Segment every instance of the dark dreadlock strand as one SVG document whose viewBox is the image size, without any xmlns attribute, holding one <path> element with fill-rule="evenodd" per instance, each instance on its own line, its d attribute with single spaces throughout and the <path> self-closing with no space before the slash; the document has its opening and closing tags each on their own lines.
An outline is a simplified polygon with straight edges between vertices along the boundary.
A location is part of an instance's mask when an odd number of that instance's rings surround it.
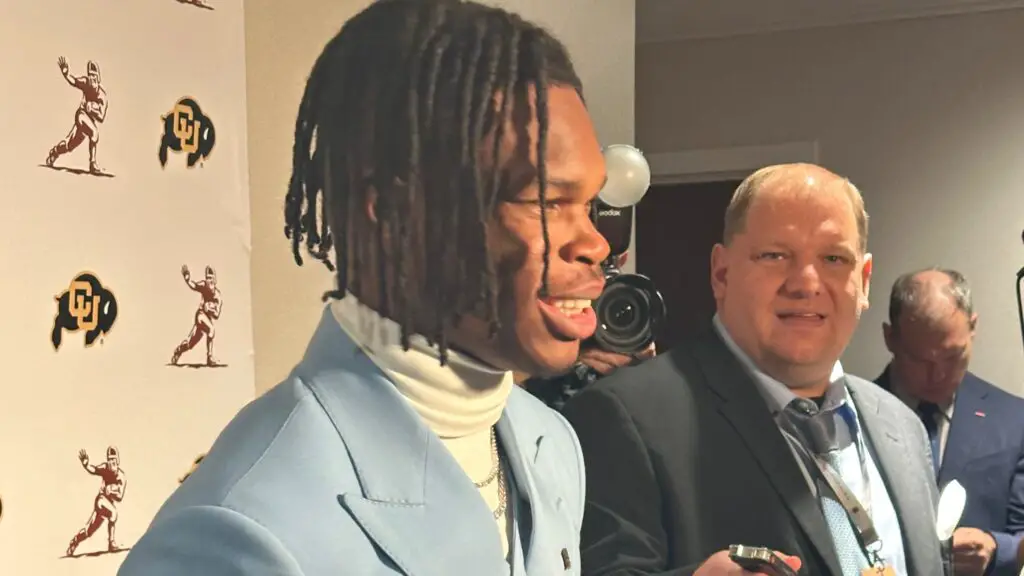
<svg viewBox="0 0 1024 576">
<path fill-rule="evenodd" d="M 417 25 L 415 16 L 410 14 L 410 25 L 415 27 L 415 51 L 410 58 L 409 90 L 406 104 L 408 119 L 409 142 L 408 175 L 405 183 L 406 191 L 403 206 L 407 214 L 412 211 L 423 180 L 423 175 L 421 166 L 420 109 L 422 99 L 420 95 L 420 78 L 425 60 L 431 63 L 428 49 L 437 29 L 443 22 L 444 10 L 438 5 L 427 18 Z M 415 298 L 409 285 L 408 277 L 417 273 L 412 256 L 416 249 L 414 237 L 414 232 L 418 234 L 421 230 L 415 228 L 411 218 L 405 217 L 399 223 L 399 232 L 396 250 L 400 259 L 397 264 L 399 271 L 399 306 L 403 314 L 401 325 L 401 343 L 404 348 L 409 348 L 413 321 L 413 312 L 422 302 L 420 298 Z M 426 110 L 426 115 L 430 118 L 432 111 Z"/>
<path fill-rule="evenodd" d="M 298 265 L 303 264 L 300 249 L 305 231 L 304 225 L 309 219 L 302 213 L 311 211 L 308 205 L 304 205 L 307 200 L 306 184 L 305 180 L 309 174 L 309 166 L 312 160 L 309 155 L 311 148 L 315 127 L 312 109 L 314 104 L 314 100 L 320 93 L 320 79 L 322 75 L 320 71 L 327 56 L 329 46 L 315 64 L 301 101 L 296 122 L 295 137 L 293 148 L 293 170 L 290 180 L 286 197 L 285 218 L 286 222 L 285 233 L 286 237 L 292 240 L 293 255 Z"/>
<path fill-rule="evenodd" d="M 478 142 L 482 135 L 482 128 L 475 112 L 481 101 L 480 93 L 486 88 L 490 93 L 490 87 L 478 86 L 478 69 L 484 49 L 483 40 L 486 33 L 486 21 L 478 20 L 472 28 L 472 36 L 465 74 L 462 84 L 461 103 L 462 115 L 459 135 L 461 156 L 463 187 L 471 188 L 462 194 L 472 202 L 461 202 L 459 208 L 463 213 L 460 218 L 462 222 L 476 222 L 479 211 L 478 205 L 482 204 L 481 193 L 480 163 L 477 157 Z M 467 226 L 462 235 L 462 241 L 468 243 L 481 242 L 486 240 L 482 233 L 487 222 L 481 220 L 476 227 Z M 479 301 L 478 293 L 468 294 L 467 302 L 463 303 L 460 313 L 471 309 Z M 471 273 L 466 259 L 461 259 L 459 277 L 468 279 Z M 483 269 L 482 261 L 476 270 Z"/>
<path fill-rule="evenodd" d="M 548 112 L 546 60 L 544 54 L 535 42 L 532 47 L 533 64 L 536 68 L 537 78 L 536 101 L 536 114 L 538 122 L 537 157 L 538 195 L 540 206 L 540 217 L 544 247 L 541 292 L 542 297 L 549 296 L 548 278 L 550 261 L 550 240 L 548 232 L 546 194 L 547 190 L 547 166 L 543 157 L 547 149 L 548 127 Z"/>
<path fill-rule="evenodd" d="M 436 109 L 436 95 L 438 87 L 438 71 L 444 56 L 451 45 L 451 37 L 439 35 L 431 46 L 431 49 L 424 54 L 424 58 L 430 57 L 429 63 L 422 80 L 424 97 L 422 104 L 423 113 L 421 119 L 425 133 L 430 133 L 434 128 Z M 447 343 L 444 337 L 444 323 L 446 319 L 444 315 L 437 313 L 433 327 L 434 333 L 427 335 L 439 344 L 442 362 L 447 361 Z M 447 310 L 444 306 L 445 291 L 446 287 L 444 282 L 438 280 L 428 284 L 428 292 L 438 310 Z M 433 250 L 426 253 L 426 265 L 428 269 L 442 271 L 444 264 L 444 255 L 441 250 Z M 426 227 L 424 231 L 430 246 L 439 246 L 443 244 L 444 230 L 440 225 Z M 413 136 L 418 140 L 418 132 Z"/>
<path fill-rule="evenodd" d="M 498 68 L 501 63 L 502 52 L 498 46 L 488 45 L 486 51 L 486 58 L 482 57 L 485 75 L 475 101 L 473 114 L 476 127 L 472 136 L 473 148 L 471 154 L 473 158 L 477 158 L 479 153 L 477 146 L 488 129 L 488 113 L 493 113 L 493 94 L 496 89 Z M 474 162 L 474 182 L 478 191 L 476 195 L 480 238 L 479 241 L 486 244 L 489 218 L 493 211 L 493 195 L 497 189 L 493 184 L 494 176 L 488 186 L 484 187 L 484 175 L 480 169 L 480 162 Z M 488 328 L 492 338 L 499 328 L 498 313 L 496 308 L 495 285 L 494 262 L 488 257 L 483 266 L 478 269 L 480 289 L 477 298 L 484 303 L 484 308 L 492 319 Z M 492 175 L 500 174 L 497 161 L 492 161 Z M 495 140 L 491 150 L 500 152 L 500 141 Z M 484 35 L 485 29 L 481 22 L 479 34 Z"/>
<path fill-rule="evenodd" d="M 448 212 L 449 218 L 440 220 L 445 222 L 443 242 L 441 268 L 442 278 L 461 278 L 461 266 L 466 262 L 459 255 L 461 237 L 461 197 L 464 193 L 464 169 L 461 159 L 461 147 L 460 130 L 452 129 L 441 142 L 444 163 L 452 166 L 452 175 L 454 180 L 441 189 L 443 200 L 431 206 L 438 217 L 442 211 Z M 450 76 L 440 85 L 445 101 L 453 102 L 455 106 L 445 109 L 442 118 L 443 125 L 454 127 L 460 126 L 459 117 L 464 115 L 460 84 L 465 81 L 464 72 L 467 40 L 463 35 L 454 37 L 452 49 L 443 60 L 450 62 Z M 449 310 L 448 317 L 442 318 L 442 322 L 457 322 L 462 312 L 459 292 L 446 289 L 442 293 L 442 299 L 438 304 L 440 310 Z M 442 335 L 445 327 L 442 323 Z"/>
<path fill-rule="evenodd" d="M 501 144 L 504 138 L 506 125 L 512 107 L 518 73 L 520 33 L 517 28 L 510 26 L 510 39 L 502 67 L 506 72 L 506 82 L 501 92 L 503 96 L 500 102 L 498 114 L 496 118 L 494 144 L 492 150 L 491 166 L 495 167 L 492 171 L 488 202 L 483 203 L 480 218 L 485 222 L 494 211 L 502 180 L 502 171 L 497 168 L 500 162 Z M 498 301 L 496 272 L 494 262 L 488 258 L 484 270 L 484 285 L 487 295 L 485 301 L 492 321 L 490 330 L 492 337 L 500 327 L 498 323 Z"/>
<path fill-rule="evenodd" d="M 313 257 L 336 271 L 338 287 L 327 296 L 339 298 L 351 290 L 360 298 L 377 298 L 376 311 L 402 325 L 402 346 L 409 346 L 409 336 L 417 330 L 439 345 L 444 360 L 447 352 L 449 328 L 464 314 L 484 308 L 493 331 L 498 327 L 498 277 L 488 249 L 487 229 L 507 181 L 500 164 L 500 147 L 518 97 L 535 87 L 539 130 L 536 149 L 545 250 L 544 287 L 550 262 L 546 200 L 548 118 L 547 91 L 549 83 L 581 89 L 564 47 L 537 27 L 503 10 L 461 0 L 379 0 L 345 24 L 316 61 L 303 95 L 296 124 L 292 174 L 285 203 L 286 231 L 297 263 L 301 264 L 300 245 Z M 484 136 L 494 134 L 494 148 L 488 158 L 481 157 Z M 372 191 L 376 224 L 365 222 L 365 207 Z M 374 282 L 368 274 L 376 277 L 379 294 L 360 294 Z M 365 269 L 369 257 L 375 258 L 378 268 Z"/>
</svg>

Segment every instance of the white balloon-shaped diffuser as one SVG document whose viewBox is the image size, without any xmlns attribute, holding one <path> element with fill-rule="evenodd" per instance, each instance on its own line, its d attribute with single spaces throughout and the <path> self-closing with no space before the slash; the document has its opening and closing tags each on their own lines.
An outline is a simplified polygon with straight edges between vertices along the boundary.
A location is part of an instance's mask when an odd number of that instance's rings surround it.
<svg viewBox="0 0 1024 576">
<path fill-rule="evenodd" d="M 607 183 L 598 195 L 599 200 L 609 206 L 616 208 L 625 208 L 637 204 L 645 195 L 651 184 L 651 173 L 650 166 L 640 150 L 630 145 L 619 144 L 607 146 L 604 150 L 607 174 Z"/>
</svg>

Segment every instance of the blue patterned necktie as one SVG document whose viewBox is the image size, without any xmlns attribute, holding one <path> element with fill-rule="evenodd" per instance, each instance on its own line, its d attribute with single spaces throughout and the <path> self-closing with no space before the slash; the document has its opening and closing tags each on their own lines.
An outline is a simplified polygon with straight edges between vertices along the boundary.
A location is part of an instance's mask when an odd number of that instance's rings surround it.
<svg viewBox="0 0 1024 576">
<path fill-rule="evenodd" d="M 836 499 L 832 491 L 824 481 L 819 479 L 818 483 L 821 506 L 831 534 L 843 576 L 860 576 L 870 565 L 861 548 L 858 538 L 847 513 L 841 504 Z M 829 465 L 835 470 L 839 470 L 839 453 L 834 451 L 826 455 Z"/>
<path fill-rule="evenodd" d="M 847 513 L 819 472 L 815 463 L 807 460 L 808 470 L 816 480 L 821 508 L 829 529 L 843 576 L 860 576 L 870 565 L 862 550 L 858 538 Z M 820 448 L 834 445 L 836 439 L 826 437 L 830 432 L 834 434 L 834 419 L 832 414 L 826 413 L 819 415 L 817 406 L 803 399 L 797 399 L 785 409 L 785 416 L 796 432 L 796 436 L 804 446 L 808 447 L 808 452 L 822 454 L 828 463 L 837 474 L 840 468 L 839 451 L 833 449 L 826 452 Z"/>
<path fill-rule="evenodd" d="M 925 427 L 930 442 L 934 473 L 937 479 L 939 473 L 941 460 L 940 449 L 940 438 L 937 417 L 940 413 L 938 406 L 936 404 L 927 402 L 921 402 L 918 406 L 918 413 Z"/>
</svg>

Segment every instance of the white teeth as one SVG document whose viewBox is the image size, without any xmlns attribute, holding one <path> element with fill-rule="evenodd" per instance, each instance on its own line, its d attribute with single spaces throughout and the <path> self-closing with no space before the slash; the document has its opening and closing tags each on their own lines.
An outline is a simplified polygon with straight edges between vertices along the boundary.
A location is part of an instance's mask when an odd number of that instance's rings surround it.
<svg viewBox="0 0 1024 576">
<path fill-rule="evenodd" d="M 587 299 L 559 299 L 554 302 L 554 305 L 564 314 L 571 316 L 579 314 L 591 306 L 592 301 Z"/>
</svg>

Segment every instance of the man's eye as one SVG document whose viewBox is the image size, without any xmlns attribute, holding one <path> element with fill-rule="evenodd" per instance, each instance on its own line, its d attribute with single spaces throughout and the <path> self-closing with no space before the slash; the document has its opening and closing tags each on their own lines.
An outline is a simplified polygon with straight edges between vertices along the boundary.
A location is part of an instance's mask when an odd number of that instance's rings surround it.
<svg viewBox="0 0 1024 576">
<path fill-rule="evenodd" d="M 830 263 L 846 264 L 850 262 L 850 260 L 848 257 L 841 255 L 830 255 L 825 257 L 825 260 Z"/>
</svg>

